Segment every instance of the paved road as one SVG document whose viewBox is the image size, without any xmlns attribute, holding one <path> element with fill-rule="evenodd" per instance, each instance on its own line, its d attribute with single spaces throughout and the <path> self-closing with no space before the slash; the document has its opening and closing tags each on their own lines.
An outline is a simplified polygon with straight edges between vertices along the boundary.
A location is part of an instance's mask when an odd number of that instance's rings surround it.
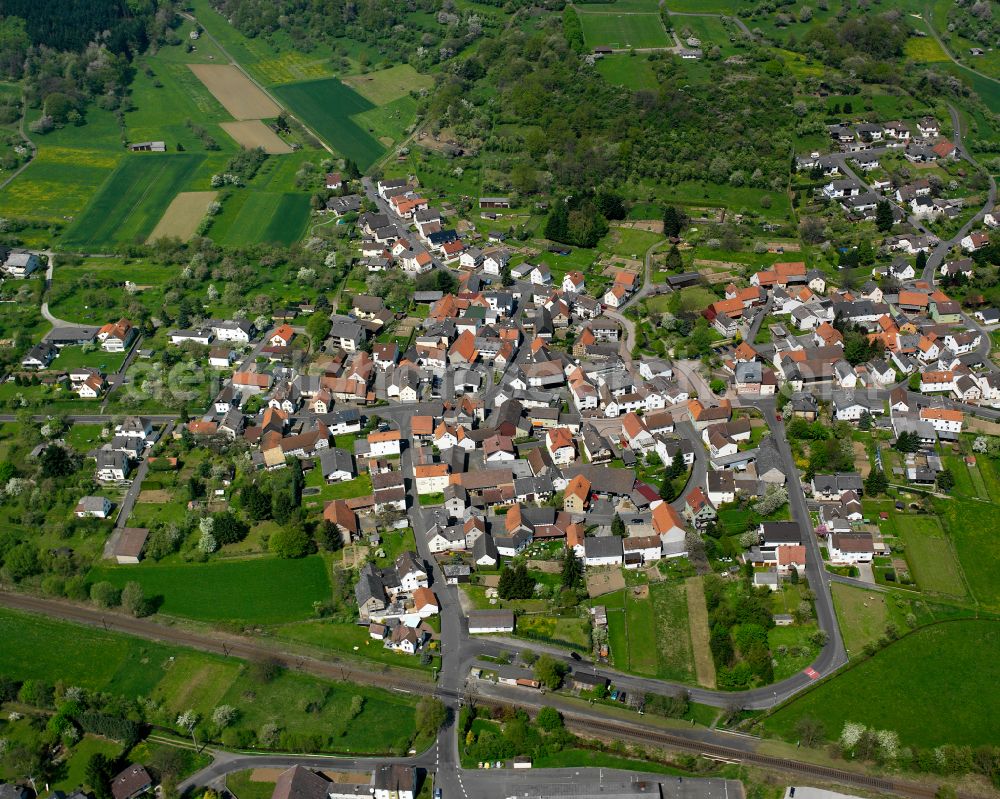
<svg viewBox="0 0 1000 799">
<path fill-rule="evenodd" d="M 647 297 L 661 292 L 661 287 L 652 282 L 652 263 L 655 250 L 663 244 L 668 239 L 661 239 L 650 246 L 644 256 L 644 272 L 642 286 L 618 309 L 605 308 L 604 314 L 618 322 L 622 327 L 625 334 L 621 341 L 620 350 L 622 356 L 631 369 L 632 358 L 631 354 L 635 345 L 636 338 L 635 323 L 625 315 L 624 311 Z"/>
<path fill-rule="evenodd" d="M 141 490 L 142 483 L 148 473 L 149 463 L 148 458 L 144 456 L 137 469 L 136 474 L 121 503 L 114 527 L 105 544 L 103 552 L 103 559 L 109 559 L 113 558 L 123 531 L 125 528 Z M 174 427 L 174 421 L 169 421 L 159 438 L 163 439 L 171 435 Z"/>
<path fill-rule="evenodd" d="M 997 189 L 995 180 L 989 172 L 982 169 L 978 163 L 964 146 L 961 125 L 961 119 L 955 106 L 949 103 L 949 108 L 953 129 L 953 142 L 961 158 L 968 162 L 974 169 L 986 172 L 989 183 L 988 195 L 985 204 L 975 216 L 971 219 L 952 237 L 946 241 L 942 241 L 933 251 L 928 258 L 922 276 L 924 280 L 933 283 L 937 272 L 951 248 L 958 245 L 961 239 L 980 223 L 985 215 L 993 210 L 997 195 Z"/>
</svg>

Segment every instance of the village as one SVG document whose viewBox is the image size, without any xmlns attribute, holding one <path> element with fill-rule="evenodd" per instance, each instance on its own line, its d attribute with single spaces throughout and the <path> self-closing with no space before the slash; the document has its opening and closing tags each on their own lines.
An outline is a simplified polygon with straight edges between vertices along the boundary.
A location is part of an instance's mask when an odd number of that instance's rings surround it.
<svg viewBox="0 0 1000 799">
<path fill-rule="evenodd" d="M 908 497 L 949 490 L 952 476 L 941 453 L 955 453 L 970 417 L 997 418 L 1000 384 L 989 357 L 993 308 L 968 312 L 942 286 L 968 273 L 982 234 L 972 233 L 944 252 L 933 235 L 886 238 L 887 251 L 904 253 L 857 287 L 838 287 L 834 276 L 797 261 L 779 261 L 723 286 L 699 314 L 714 332 L 711 359 L 651 356 L 635 345 L 635 309 L 651 291 L 650 269 L 609 268 L 597 279 L 561 265 L 555 251 L 526 257 L 497 234 L 485 242 L 475 228 L 433 207 L 410 179 L 348 181 L 331 172 L 328 214 L 357 217 L 357 257 L 369 273 L 400 271 L 411 277 L 439 270 L 456 277 L 455 291 L 416 291 L 407 323 L 419 323 L 405 338 L 398 336 L 400 320 L 377 295 L 354 294 L 332 311 L 321 342 L 307 320 L 321 311 L 310 305 L 261 325 L 242 319 L 208 319 L 167 333 L 166 342 L 204 363 L 214 380 L 209 408 L 186 417 L 128 415 L 92 454 L 99 491 L 79 499 L 76 516 L 106 519 L 135 502 L 154 456 L 173 439 L 229 442 L 247 450 L 251 471 L 272 472 L 293 465 L 304 475 L 303 499 L 351 555 L 357 624 L 367 628 L 370 645 L 436 662 L 441 613 L 459 613 L 468 632 L 548 641 L 637 675 L 665 673 L 665 661 L 639 666 L 614 611 L 609 625 L 606 597 L 647 598 L 658 583 L 714 573 L 735 584 L 776 593 L 767 626 L 795 626 L 798 656 L 818 653 L 830 609 L 829 580 L 866 585 L 911 580 L 913 569 L 864 503 L 891 489 Z M 835 178 L 822 192 L 865 213 L 886 201 L 896 216 L 927 220 L 961 206 L 932 201 L 920 182 L 879 200 L 884 185 L 860 186 L 847 165 L 900 149 L 909 157 L 950 158 L 933 119 L 922 119 L 915 137 L 903 122 L 830 130 L 838 152 L 798 158 L 798 167 Z M 83 348 L 134 359 L 144 357 L 136 326 L 123 317 L 99 327 L 55 327 L 22 361 L 23 372 L 50 375 L 71 350 Z M 140 563 L 149 532 L 119 512 L 104 554 L 122 564 Z M 129 381 L 89 366 L 60 373 L 81 399 L 100 400 Z M 8 254 L 5 271 L 19 279 L 41 269 L 37 255 Z M 459 591 L 460 601 L 447 608 L 432 585 L 433 566 Z M 510 205 L 504 197 L 483 197 L 478 204 L 483 219 L 497 219 Z M 834 430 L 847 447 L 824 455 L 816 424 Z M 730 663 L 690 675 L 713 686 Z M 561 589 L 584 601 L 578 611 L 567 611 Z M 473 662 L 474 674 L 498 677 L 482 660 Z M 870 210 L 852 202 L 860 196 L 878 199 Z M 220 500 L 232 490 L 225 479 L 214 492 Z M 684 277 L 666 284 L 669 292 L 692 282 Z M 708 635 L 691 624 L 692 641 Z M 467 245 L 456 228 L 472 233 Z"/>
</svg>

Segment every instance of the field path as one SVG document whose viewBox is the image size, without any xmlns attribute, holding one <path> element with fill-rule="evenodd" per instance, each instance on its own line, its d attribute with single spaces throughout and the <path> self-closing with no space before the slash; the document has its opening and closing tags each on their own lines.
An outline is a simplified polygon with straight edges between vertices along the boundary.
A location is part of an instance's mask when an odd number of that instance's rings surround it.
<svg viewBox="0 0 1000 799">
<path fill-rule="evenodd" d="M 697 576 L 686 579 L 685 583 L 687 598 L 690 631 L 697 681 L 699 685 L 708 688 L 716 688 L 716 673 L 710 645 L 708 614 L 702 578 Z"/>
<path fill-rule="evenodd" d="M 207 36 L 226 58 L 250 81 L 290 117 L 294 119 L 330 153 L 335 154 L 333 149 L 313 130 L 300 119 L 293 114 L 264 86 L 256 80 L 232 57 L 219 40 L 214 37 L 206 28 L 199 23 L 194 15 L 188 12 L 182 12 L 181 16 L 199 25 L 204 31 L 203 35 Z"/>
<path fill-rule="evenodd" d="M 984 73 L 959 61 L 943 41 L 934 26 L 932 9 L 929 7 L 925 7 L 924 13 L 920 17 L 924 22 L 932 36 L 944 52 L 952 62 L 962 69 L 979 76 L 996 84 L 1000 85 L 1000 80 Z"/>
</svg>

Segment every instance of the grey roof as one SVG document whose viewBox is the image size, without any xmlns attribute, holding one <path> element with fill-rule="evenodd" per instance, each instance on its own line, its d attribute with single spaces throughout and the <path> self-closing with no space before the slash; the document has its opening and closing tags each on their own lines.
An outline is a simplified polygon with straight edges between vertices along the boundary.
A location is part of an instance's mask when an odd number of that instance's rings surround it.
<svg viewBox="0 0 1000 799">
<path fill-rule="evenodd" d="M 798 523 L 793 521 L 779 521 L 775 522 L 765 522 L 761 525 L 765 544 L 801 544 L 801 529 Z"/>
<path fill-rule="evenodd" d="M 787 477 L 783 459 L 779 453 L 775 439 L 771 434 L 762 438 L 758 446 L 758 450 L 756 462 L 756 467 L 758 475 L 762 476 L 772 470 L 776 470 Z"/>
<path fill-rule="evenodd" d="M 507 627 L 513 628 L 514 624 L 514 615 L 512 611 L 508 610 L 473 610 L 468 612 L 468 618 L 470 630 L 475 629 L 481 629 L 498 627 L 502 628 Z"/>
<path fill-rule="evenodd" d="M 494 539 L 488 533 L 480 536 L 475 540 L 473 547 L 473 559 L 477 562 L 487 556 L 493 559 L 494 562 L 498 561 L 499 557 Z"/>
<path fill-rule="evenodd" d="M 616 557 L 621 558 L 623 555 L 623 543 L 620 537 L 612 535 L 613 536 L 589 537 L 584 539 L 584 550 L 586 558 L 601 558 Z"/>
<path fill-rule="evenodd" d="M 635 483 L 635 471 L 631 469 L 620 469 L 601 465 L 575 463 L 565 469 L 563 475 L 568 481 L 579 474 L 584 475 L 599 493 L 611 494 L 621 496 L 630 496 Z"/>
<path fill-rule="evenodd" d="M 358 581 L 355 586 L 355 594 L 358 605 L 363 605 L 372 598 L 384 603 L 386 594 L 380 570 L 372 563 L 367 563 L 360 571 Z"/>
<path fill-rule="evenodd" d="M 354 473 L 354 466 L 352 454 L 345 449 L 334 447 L 329 447 L 321 450 L 320 455 L 320 466 L 324 477 L 336 471 L 345 471 L 352 474 Z"/>
</svg>

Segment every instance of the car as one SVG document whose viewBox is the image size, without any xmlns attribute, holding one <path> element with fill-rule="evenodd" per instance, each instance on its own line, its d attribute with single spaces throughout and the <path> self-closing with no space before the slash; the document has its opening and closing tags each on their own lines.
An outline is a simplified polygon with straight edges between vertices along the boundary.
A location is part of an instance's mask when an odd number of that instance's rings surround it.
<svg viewBox="0 0 1000 799">
<path fill-rule="evenodd" d="M 627 695 L 626 692 L 623 691 L 618 694 L 618 701 L 624 703 Z"/>
<path fill-rule="evenodd" d="M 613 701 L 617 701 L 618 693 L 617 689 L 613 690 L 610 696 L 611 700 Z"/>
<path fill-rule="evenodd" d="M 570 657 L 574 660 L 579 661 L 583 660 L 582 659 L 578 652 L 573 651 L 570 653 Z"/>
<path fill-rule="evenodd" d="M 438 787 L 434 789 L 434 793 L 433 795 L 434 799 L 442 799 L 442 789 Z"/>
</svg>

